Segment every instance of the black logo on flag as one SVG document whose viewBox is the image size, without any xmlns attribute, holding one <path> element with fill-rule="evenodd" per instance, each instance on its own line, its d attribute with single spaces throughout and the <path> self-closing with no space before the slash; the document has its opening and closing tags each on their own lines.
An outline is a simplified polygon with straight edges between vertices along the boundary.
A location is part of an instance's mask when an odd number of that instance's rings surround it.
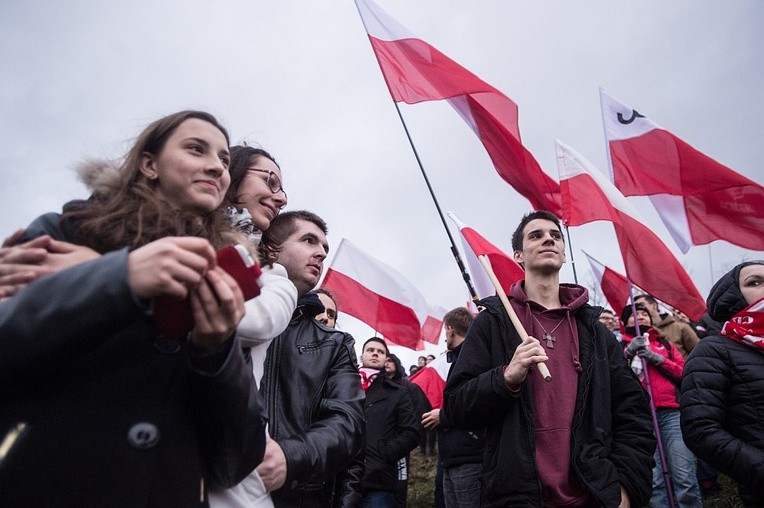
<svg viewBox="0 0 764 508">
<path fill-rule="evenodd" d="M 617 112 L 617 117 L 618 121 L 622 124 L 627 125 L 633 122 L 637 117 L 642 118 L 644 118 L 644 116 L 640 114 L 635 110 L 632 110 L 632 114 L 631 118 L 628 119 L 624 119 L 623 115 L 619 112 L 618 114 Z"/>
</svg>

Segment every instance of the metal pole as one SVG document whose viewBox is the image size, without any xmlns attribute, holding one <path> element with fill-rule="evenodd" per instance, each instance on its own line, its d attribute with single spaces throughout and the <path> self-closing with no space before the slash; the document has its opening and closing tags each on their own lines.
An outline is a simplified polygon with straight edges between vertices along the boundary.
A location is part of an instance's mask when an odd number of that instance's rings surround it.
<svg viewBox="0 0 764 508">
<path fill-rule="evenodd" d="M 470 294 L 475 303 L 479 300 L 478 296 L 467 271 L 457 249 L 438 202 L 423 166 L 399 107 L 392 93 L 392 89 L 384 72 L 382 72 L 383 78 L 387 86 L 399 117 L 421 172 L 437 210 L 438 214 L 445 229 L 451 245 L 450 249 L 457 264 Z M 360 9 L 356 4 L 362 22 L 367 32 L 369 31 Z M 382 70 L 382 66 L 375 50 L 373 50 L 375 57 Z"/>
<path fill-rule="evenodd" d="M 446 222 L 440 206 L 421 161 L 397 102 L 393 101 L 397 112 L 417 162 L 418 166 L 423 177 L 436 208 L 438 214 L 449 239 L 451 245 L 450 249 L 472 298 L 475 303 L 479 299 L 468 272 L 467 272 Z"/>
<path fill-rule="evenodd" d="M 664 486 L 666 490 L 670 508 L 675 508 L 675 504 L 673 492 L 673 487 L 664 449 L 655 405 L 652 393 L 650 379 L 647 368 L 649 364 L 642 358 L 640 358 L 647 392 L 648 394 L 654 433 L 657 439 L 657 449 L 664 480 Z M 634 321 L 636 335 L 641 337 L 641 333 L 637 318 L 636 308 L 633 295 L 633 287 L 630 279 L 627 275 L 627 281 L 631 308 Z"/>
<path fill-rule="evenodd" d="M 569 231 L 569 227 L 565 224 L 565 229 L 568 240 L 568 245 L 570 252 L 571 265 L 573 270 L 574 280 L 575 283 L 578 284 L 578 282 L 575 262 L 574 258 L 572 245 Z"/>
</svg>

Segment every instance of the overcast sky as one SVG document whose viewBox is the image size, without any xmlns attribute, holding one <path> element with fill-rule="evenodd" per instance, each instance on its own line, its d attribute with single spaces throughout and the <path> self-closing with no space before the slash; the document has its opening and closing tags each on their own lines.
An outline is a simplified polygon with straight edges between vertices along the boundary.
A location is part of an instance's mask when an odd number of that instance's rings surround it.
<svg viewBox="0 0 764 508">
<path fill-rule="evenodd" d="M 4 145 L 0 159 L 0 236 L 4 237 L 42 213 L 59 210 L 65 201 L 88 195 L 71 168 L 84 157 L 119 157 L 146 123 L 179 109 L 194 108 L 211 111 L 229 128 L 234 142 L 245 140 L 271 150 L 281 165 L 291 209 L 307 208 L 318 213 L 328 221 L 332 246 L 343 237 L 406 275 L 432 303 L 449 309 L 466 301 L 466 290 L 449 251 L 448 241 L 421 176 L 352 1 L 220 1 L 214 5 L 184 1 L 66 2 L 1 0 L 0 5 L 0 135 Z M 553 140 L 558 137 L 607 172 L 598 86 L 720 162 L 758 182 L 764 180 L 761 151 L 764 134 L 764 2 L 757 0 L 721 1 L 532 1 L 378 0 L 379 5 L 416 34 L 509 96 L 519 105 L 522 140 L 549 174 L 557 179 Z M 499 178 L 482 146 L 467 125 L 444 102 L 402 106 L 402 111 L 444 212 L 451 210 L 494 243 L 509 251 L 509 235 L 530 204 Z M 720 242 L 680 254 L 647 201 L 635 200 L 644 216 L 682 261 L 704 296 L 718 276 L 741 260 L 764 256 Z M 601 223 L 570 229 L 580 282 L 592 277 L 580 248 L 618 270 L 623 267 L 611 224 Z M 341 323 L 361 342 L 374 332 L 343 315 Z M 562 280 L 573 281 L 570 263 L 563 269 Z M 403 354 L 407 366 L 417 354 Z"/>
</svg>

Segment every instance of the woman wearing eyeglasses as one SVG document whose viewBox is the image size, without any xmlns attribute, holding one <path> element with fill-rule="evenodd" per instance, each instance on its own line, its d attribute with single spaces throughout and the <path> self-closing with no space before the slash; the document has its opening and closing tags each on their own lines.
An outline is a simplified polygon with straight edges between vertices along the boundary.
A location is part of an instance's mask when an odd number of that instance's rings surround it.
<svg viewBox="0 0 764 508">
<path fill-rule="evenodd" d="M 231 150 L 231 162 L 230 166 L 231 182 L 226 198 L 231 205 L 227 210 L 232 226 L 246 234 L 253 244 L 259 244 L 263 232 L 269 228 L 271 222 L 287 204 L 287 195 L 283 188 L 281 171 L 273 156 L 263 149 L 247 146 L 233 146 Z M 296 307 L 297 299 L 297 289 L 288 278 L 284 267 L 275 263 L 270 266 L 264 265 L 261 279 L 264 283 L 260 296 L 245 303 L 246 312 L 237 329 L 237 335 L 243 347 L 249 349 L 255 381 L 259 386 L 263 373 L 263 367 L 269 343 L 286 328 Z M 273 507 L 273 503 L 257 472 L 253 470 L 241 483 L 229 489 L 213 491 L 209 494 L 211 508 L 256 507 Z"/>
</svg>

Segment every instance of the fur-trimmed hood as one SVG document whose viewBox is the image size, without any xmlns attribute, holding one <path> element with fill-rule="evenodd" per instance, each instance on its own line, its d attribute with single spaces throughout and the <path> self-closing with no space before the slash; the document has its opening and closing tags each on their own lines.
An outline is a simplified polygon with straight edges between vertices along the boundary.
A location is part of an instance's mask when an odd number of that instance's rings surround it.
<svg viewBox="0 0 764 508">
<path fill-rule="evenodd" d="M 121 172 L 116 162 L 111 160 L 101 159 L 89 159 L 82 162 L 75 168 L 78 177 L 96 197 L 104 197 L 110 195 L 121 187 Z"/>
</svg>

